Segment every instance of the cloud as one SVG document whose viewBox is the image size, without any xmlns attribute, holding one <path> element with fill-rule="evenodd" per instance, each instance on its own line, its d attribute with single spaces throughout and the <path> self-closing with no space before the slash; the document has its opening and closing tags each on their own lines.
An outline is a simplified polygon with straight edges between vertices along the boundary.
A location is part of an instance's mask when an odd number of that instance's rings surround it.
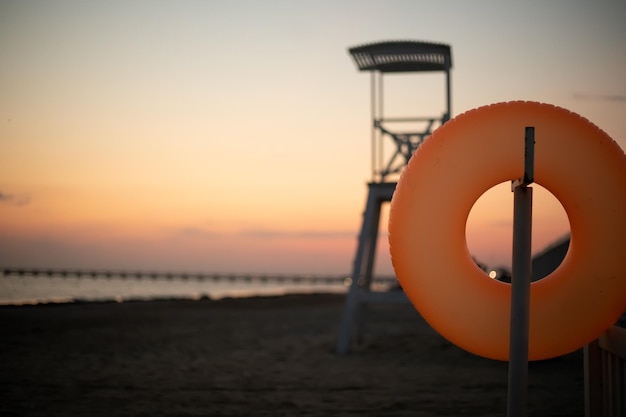
<svg viewBox="0 0 626 417">
<path fill-rule="evenodd" d="M 223 234 L 210 230 L 196 227 L 186 227 L 179 230 L 177 234 L 181 236 L 206 239 L 219 237 Z"/>
<path fill-rule="evenodd" d="M 495 219 L 497 220 L 492 220 L 484 223 L 483 225 L 489 227 L 499 227 L 497 228 L 503 227 L 507 227 L 512 229 L 513 225 L 513 219 Z"/>
<path fill-rule="evenodd" d="M 348 238 L 354 238 L 358 235 L 356 231 L 348 230 L 298 230 L 294 231 L 278 229 L 247 229 L 229 233 L 220 232 L 199 227 L 186 227 L 178 230 L 177 235 L 185 237 L 203 239 L 211 239 L 229 237 L 263 238 L 280 239 L 296 238 L 305 239 L 325 239 Z"/>
<path fill-rule="evenodd" d="M 289 231 L 277 229 L 249 229 L 238 232 L 239 235 L 248 237 L 269 238 L 294 238 L 317 239 L 342 238 L 350 237 L 351 238 L 355 237 L 358 234 L 354 231 L 340 230 L 303 230 Z"/>
<path fill-rule="evenodd" d="M 18 206 L 24 206 L 30 203 L 30 197 L 26 196 L 21 196 L 0 191 L 0 203 L 8 204 Z"/>
<path fill-rule="evenodd" d="M 607 101 L 611 101 L 626 102 L 626 95 L 623 95 L 615 94 L 613 95 L 607 95 L 601 96 L 601 98 Z"/>
<path fill-rule="evenodd" d="M 577 100 L 599 101 L 618 102 L 626 102 L 626 95 L 622 94 L 588 94 L 575 92 L 572 97 Z"/>
</svg>

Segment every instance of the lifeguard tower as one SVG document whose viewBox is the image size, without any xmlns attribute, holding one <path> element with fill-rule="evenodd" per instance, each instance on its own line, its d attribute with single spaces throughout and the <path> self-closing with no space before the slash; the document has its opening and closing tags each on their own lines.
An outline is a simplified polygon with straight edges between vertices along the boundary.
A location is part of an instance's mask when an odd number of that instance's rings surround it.
<svg viewBox="0 0 626 417">
<path fill-rule="evenodd" d="M 371 75 L 371 107 L 372 117 L 371 150 L 372 178 L 368 185 L 368 194 L 351 277 L 352 281 L 346 299 L 337 348 L 338 353 L 343 354 L 349 351 L 351 340 L 360 333 L 363 305 L 370 303 L 403 303 L 408 301 L 403 291 L 390 291 L 384 292 L 372 290 L 373 273 L 382 204 L 391 200 L 400 173 L 407 164 L 413 153 L 432 131 L 450 119 L 451 111 L 451 85 L 450 72 L 452 67 L 451 48 L 446 44 L 412 41 L 386 41 L 353 47 L 348 50 L 360 71 L 369 71 Z M 439 72 L 443 74 L 444 110 L 437 116 L 393 117 L 384 117 L 384 89 L 383 79 L 385 74 L 412 73 L 417 72 Z M 385 148 L 384 143 L 391 144 L 391 149 Z"/>
</svg>

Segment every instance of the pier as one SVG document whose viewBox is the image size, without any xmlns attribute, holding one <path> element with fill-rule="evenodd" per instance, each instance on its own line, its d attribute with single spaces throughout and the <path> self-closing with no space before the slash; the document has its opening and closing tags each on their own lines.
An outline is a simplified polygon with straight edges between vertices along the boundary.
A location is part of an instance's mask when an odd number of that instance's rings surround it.
<svg viewBox="0 0 626 417">
<path fill-rule="evenodd" d="M 337 285 L 351 285 L 352 279 L 347 275 L 286 274 L 205 273 L 201 272 L 142 271 L 95 269 L 53 268 L 27 268 L 5 267 L 0 269 L 3 276 L 24 276 L 99 279 L 110 279 L 114 278 L 142 280 L 188 280 L 217 282 L 258 283 L 320 284 Z M 374 278 L 374 282 L 381 284 L 387 284 L 391 285 L 397 282 L 395 276 L 380 276 Z"/>
</svg>

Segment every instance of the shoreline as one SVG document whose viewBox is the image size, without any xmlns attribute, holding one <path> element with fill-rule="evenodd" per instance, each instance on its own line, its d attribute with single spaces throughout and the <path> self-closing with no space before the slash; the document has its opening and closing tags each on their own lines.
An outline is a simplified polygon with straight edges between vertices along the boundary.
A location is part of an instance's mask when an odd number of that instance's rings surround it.
<svg viewBox="0 0 626 417">
<path fill-rule="evenodd" d="M 345 298 L 346 289 L 340 289 L 336 291 L 299 291 L 276 289 L 262 293 L 258 292 L 247 292 L 240 295 L 229 294 L 218 296 L 212 296 L 209 294 L 193 294 L 186 296 L 182 295 L 166 296 L 139 296 L 119 297 L 85 298 L 58 297 L 41 300 L 31 299 L 15 300 L 11 302 L 0 302 L 0 308 L 37 306 L 58 305 L 108 304 L 161 302 L 164 301 L 174 302 L 178 301 L 182 302 L 191 301 L 216 301 L 242 299 L 273 298 L 295 296 L 299 295 L 310 296 L 316 296 L 337 295 Z"/>
<path fill-rule="evenodd" d="M 303 297 L 331 297 L 335 296 L 344 298 L 346 294 L 345 291 L 329 292 L 278 292 L 261 294 L 255 293 L 240 296 L 228 295 L 217 297 L 212 297 L 208 295 L 202 295 L 198 297 L 192 295 L 188 296 L 139 297 L 117 298 L 100 298 L 96 299 L 84 298 L 76 298 L 41 300 L 20 300 L 12 304 L 6 303 L 7 304 L 0 303 L 0 309 L 31 307 L 64 306 L 87 305 L 107 305 L 124 304 L 147 303 L 156 303 L 217 302 L 228 302 L 237 300 L 274 299 L 305 296 Z"/>
<path fill-rule="evenodd" d="M 139 279 L 117 276 L 106 278 L 92 278 L 49 276 L 1 276 L 0 281 L 0 305 L 23 305 L 82 302 L 80 303 L 111 301 L 117 302 L 134 301 L 147 301 L 155 299 L 219 299 L 229 297 L 276 296 L 294 293 L 345 293 L 348 288 L 343 285 L 323 282 L 319 280 L 315 283 L 297 283 L 280 279 L 257 281 L 228 280 L 214 281 L 166 279 Z"/>
</svg>

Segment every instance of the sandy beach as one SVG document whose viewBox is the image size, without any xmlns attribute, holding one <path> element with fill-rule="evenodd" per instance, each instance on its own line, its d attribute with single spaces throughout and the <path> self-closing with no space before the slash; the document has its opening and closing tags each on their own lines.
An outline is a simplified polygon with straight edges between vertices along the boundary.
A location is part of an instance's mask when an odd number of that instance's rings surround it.
<svg viewBox="0 0 626 417">
<path fill-rule="evenodd" d="M 409 305 L 377 305 L 370 308 L 363 341 L 346 357 L 334 353 L 344 301 L 344 295 L 295 295 L 279 297 L 189 301 L 161 301 L 0 307 L 0 415 L 5 416 L 506 416 L 507 363 L 488 360 L 469 354 L 450 344 L 431 329 Z M 528 416 L 580 416 L 584 415 L 582 351 L 559 358 L 529 365 Z"/>
</svg>

